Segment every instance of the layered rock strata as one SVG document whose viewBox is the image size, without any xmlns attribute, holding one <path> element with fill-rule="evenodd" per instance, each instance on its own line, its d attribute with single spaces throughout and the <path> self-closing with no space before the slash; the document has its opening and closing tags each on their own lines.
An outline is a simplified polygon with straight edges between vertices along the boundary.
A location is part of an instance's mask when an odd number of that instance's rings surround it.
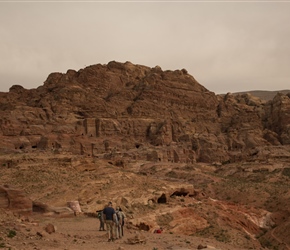
<svg viewBox="0 0 290 250">
<path fill-rule="evenodd" d="M 61 151 L 76 154 L 107 158 L 121 158 L 127 160 L 141 160 L 169 162 L 215 162 L 224 163 L 245 160 L 264 160 L 268 157 L 262 153 L 265 146 L 271 152 L 279 147 L 283 151 L 283 145 L 290 145 L 290 93 L 286 95 L 278 93 L 273 100 L 266 102 L 247 94 L 237 95 L 228 94 L 224 96 L 216 95 L 198 83 L 186 70 L 164 71 L 158 66 L 152 68 L 127 62 L 123 63 L 112 61 L 106 65 L 96 64 L 77 71 L 69 70 L 65 73 L 51 73 L 41 87 L 29 90 L 17 85 L 12 86 L 8 93 L 0 93 L 0 152 L 43 150 L 51 150 L 57 153 Z"/>
</svg>

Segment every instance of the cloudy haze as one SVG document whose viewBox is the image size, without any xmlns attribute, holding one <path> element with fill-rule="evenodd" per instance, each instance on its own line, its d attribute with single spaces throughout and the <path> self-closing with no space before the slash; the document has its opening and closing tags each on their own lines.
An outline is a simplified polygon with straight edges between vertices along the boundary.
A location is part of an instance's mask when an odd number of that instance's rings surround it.
<svg viewBox="0 0 290 250">
<path fill-rule="evenodd" d="M 126 61 L 151 67 L 158 65 L 164 70 L 185 69 L 210 91 L 221 93 L 251 90 L 277 90 L 290 89 L 290 13 L 290 2 L 284 1 L 162 1 L 55 1 L 0 1 L 0 91 L 8 91 L 12 85 L 18 84 L 28 89 L 41 86 L 51 72 L 65 72 L 69 69 L 77 70 L 96 63 L 106 64 L 111 61 L 126 62 Z"/>
</svg>

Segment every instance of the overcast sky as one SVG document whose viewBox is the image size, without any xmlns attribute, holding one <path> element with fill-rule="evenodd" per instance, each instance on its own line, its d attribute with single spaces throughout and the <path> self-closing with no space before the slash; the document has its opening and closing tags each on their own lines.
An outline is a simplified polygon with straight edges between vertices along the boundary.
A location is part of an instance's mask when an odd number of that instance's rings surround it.
<svg viewBox="0 0 290 250">
<path fill-rule="evenodd" d="M 69 69 L 77 70 L 96 63 L 106 64 L 111 61 L 126 62 L 126 61 L 151 67 L 158 65 L 164 70 L 186 69 L 201 84 L 214 93 L 222 93 L 252 90 L 277 90 L 290 89 L 290 1 L 139 1 L 10 1 L 0 1 L 0 91 L 8 91 L 12 85 L 18 84 L 28 89 L 41 86 L 51 72 L 65 72 Z"/>
</svg>

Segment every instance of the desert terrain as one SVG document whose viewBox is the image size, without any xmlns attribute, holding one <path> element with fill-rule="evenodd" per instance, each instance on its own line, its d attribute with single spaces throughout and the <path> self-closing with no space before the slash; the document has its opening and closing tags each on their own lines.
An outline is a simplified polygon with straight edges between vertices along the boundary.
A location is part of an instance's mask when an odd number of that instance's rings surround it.
<svg viewBox="0 0 290 250">
<path fill-rule="evenodd" d="M 18 164 L 9 167 L 1 165 L 1 183 L 23 190 L 26 196 L 33 201 L 49 205 L 45 211 L 19 215 L 8 210 L 1 211 L 1 245 L 9 249 L 196 249 L 200 246 L 216 249 L 266 249 L 271 246 L 280 249 L 289 249 L 289 190 L 289 166 L 286 162 L 258 164 L 252 162 L 235 165 L 218 166 L 209 164 L 156 164 L 149 162 L 133 162 L 125 166 L 116 166 L 114 162 L 85 157 L 34 152 L 8 156 L 1 156 L 1 160 L 14 159 Z M 125 237 L 114 242 L 107 242 L 107 233 L 99 230 L 99 222 L 96 216 L 96 211 L 102 208 L 110 200 L 115 205 L 120 205 L 126 214 Z M 65 209 L 68 201 L 78 201 L 82 212 L 77 214 Z M 51 233 L 46 232 L 45 227 L 50 223 L 57 229 Z M 153 230 L 160 227 L 164 229 L 163 234 L 154 234 Z M 133 244 L 129 243 L 135 236 L 138 240 Z M 10 238 L 8 233 L 15 232 L 15 236 Z"/>
<path fill-rule="evenodd" d="M 152 68 L 127 62 L 123 63 L 111 62 L 107 65 L 93 65 L 79 71 L 69 70 L 65 73 L 51 73 L 44 84 L 37 89 L 27 90 L 18 85 L 11 86 L 9 93 L 0 93 L 0 249 L 82 249 L 135 250 L 242 249 L 290 249 L 290 94 L 278 92 L 271 100 L 265 100 L 247 93 L 237 94 L 216 95 L 199 84 L 186 70 L 164 71 L 158 66 Z M 120 206 L 126 215 L 124 237 L 109 243 L 107 233 L 100 230 L 96 211 L 103 208 L 111 200 L 114 207 Z M 160 227 L 164 229 L 160 235 L 153 232 Z"/>
</svg>

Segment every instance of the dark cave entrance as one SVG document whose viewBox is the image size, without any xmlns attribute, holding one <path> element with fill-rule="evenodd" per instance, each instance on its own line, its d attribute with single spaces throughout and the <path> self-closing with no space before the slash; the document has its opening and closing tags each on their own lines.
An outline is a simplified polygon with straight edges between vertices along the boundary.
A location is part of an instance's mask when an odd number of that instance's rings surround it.
<svg viewBox="0 0 290 250">
<path fill-rule="evenodd" d="M 174 193 L 170 195 L 170 197 L 177 196 L 183 196 L 183 197 L 187 196 L 189 192 L 183 191 L 175 191 Z"/>
<path fill-rule="evenodd" d="M 136 226 L 141 230 L 145 231 L 149 231 L 150 228 L 148 224 L 147 226 L 146 224 L 142 222 L 138 225 Z"/>
<path fill-rule="evenodd" d="M 166 195 L 164 194 L 163 194 L 158 198 L 157 203 L 166 203 L 167 201 Z"/>
</svg>

